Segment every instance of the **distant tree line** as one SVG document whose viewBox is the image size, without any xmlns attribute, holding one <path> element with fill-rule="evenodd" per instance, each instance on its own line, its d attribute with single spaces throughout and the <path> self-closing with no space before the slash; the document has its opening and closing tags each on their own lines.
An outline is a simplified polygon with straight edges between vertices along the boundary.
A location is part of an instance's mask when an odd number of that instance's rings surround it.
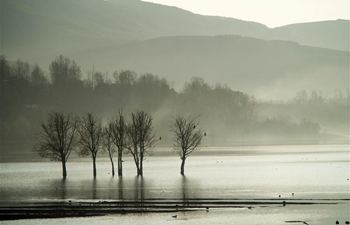
<svg viewBox="0 0 350 225">
<path fill-rule="evenodd" d="M 204 127 L 215 127 L 213 131 L 221 140 L 225 139 L 226 129 L 234 129 L 238 131 L 240 126 L 251 120 L 254 115 L 255 102 L 250 96 L 238 91 L 233 91 L 225 86 L 210 87 L 202 78 L 194 78 L 180 91 L 175 91 L 171 86 L 168 81 L 152 74 L 139 75 L 131 71 L 122 71 L 114 72 L 112 76 L 98 72 L 92 72 L 88 74 L 83 74 L 78 66 L 74 61 L 59 55 L 49 66 L 49 73 L 45 72 L 37 65 L 31 65 L 20 60 L 8 62 L 5 57 L 0 57 L 1 76 L 0 80 L 1 90 L 0 103 L 3 108 L 0 112 L 1 136 L 4 141 L 1 148 L 14 149 L 26 149 L 35 142 L 35 134 L 39 131 L 38 126 L 45 118 L 48 112 L 56 111 L 81 115 L 90 112 L 104 120 L 113 116 L 118 109 L 122 108 L 126 114 L 138 110 L 142 110 L 158 116 L 153 125 L 162 133 L 167 133 L 169 126 L 168 122 L 175 115 L 190 115 L 201 116 Z M 164 135 L 163 144 L 171 144 L 171 139 L 170 135 Z M 210 142 L 216 137 L 211 136 Z"/>
<path fill-rule="evenodd" d="M 195 116 L 200 116 L 203 128 L 210 128 L 205 143 L 210 145 L 247 144 L 266 136 L 274 140 L 291 138 L 297 140 L 312 138 L 318 138 L 321 126 L 311 118 L 306 116 L 313 114 L 316 119 L 318 114 L 323 112 L 324 116 L 318 118 L 325 120 L 327 115 L 337 114 L 332 118 L 338 118 L 337 123 L 344 124 L 345 115 L 349 106 L 320 104 L 314 107 L 307 104 L 288 103 L 294 110 L 307 108 L 307 113 L 300 113 L 298 119 L 277 116 L 272 112 L 262 116 L 262 106 L 271 110 L 273 106 L 257 101 L 253 97 L 239 91 L 235 91 L 224 85 L 210 85 L 200 78 L 194 78 L 185 84 L 183 89 L 177 91 L 172 88 L 168 81 L 150 73 L 139 75 L 132 71 L 117 71 L 110 75 L 96 71 L 84 74 L 76 62 L 64 56 L 59 56 L 50 63 L 47 71 L 38 66 L 20 60 L 14 61 L 8 61 L 4 56 L 0 56 L 0 150 L 6 152 L 28 151 L 28 146 L 34 145 L 36 133 L 40 132 L 38 125 L 45 119 L 48 112 L 56 111 L 66 113 L 72 113 L 79 116 L 84 115 L 88 112 L 100 118 L 104 122 L 122 108 L 127 115 L 139 110 L 155 115 L 154 126 L 163 135 L 162 145 L 171 145 L 172 137 L 168 134 L 169 124 L 174 115 Z M 110 133 L 111 137 L 116 134 Z M 119 166 L 123 161 L 118 162 Z"/>
<path fill-rule="evenodd" d="M 67 175 L 66 164 L 73 150 L 77 151 L 81 156 L 90 156 L 93 164 L 93 176 L 97 177 L 96 161 L 98 154 L 103 151 L 107 151 L 111 162 L 112 170 L 112 176 L 115 176 L 113 156 L 117 151 L 118 165 L 118 176 L 123 176 L 123 156 L 127 153 L 131 155 L 135 163 L 137 176 L 143 176 L 143 164 L 145 157 L 149 152 L 161 138 L 157 139 L 155 136 L 152 123 L 153 119 L 151 115 L 143 111 L 139 111 L 131 113 L 130 120 L 126 120 L 120 110 L 116 118 L 109 121 L 106 125 L 102 125 L 101 119 L 89 113 L 79 118 L 66 114 L 55 112 L 49 114 L 46 122 L 41 125 L 41 132 L 34 149 L 41 157 L 49 159 L 53 161 L 58 161 L 62 163 L 62 175 L 64 179 Z M 180 116 L 176 118 L 171 127 L 171 131 L 174 137 L 173 142 L 173 147 L 178 153 L 182 162 L 180 170 L 181 175 L 184 175 L 185 161 L 190 154 L 197 150 L 205 134 L 198 126 L 198 122 L 192 118 L 187 119 Z"/>
<path fill-rule="evenodd" d="M 344 93 L 339 90 L 335 90 L 334 94 L 332 95 L 327 94 L 329 95 L 328 96 L 320 91 L 316 91 L 314 90 L 310 91 L 304 90 L 302 90 L 297 92 L 294 98 L 290 103 L 299 104 L 321 105 L 326 104 L 334 105 L 335 104 L 343 104 L 345 105 L 350 103 L 350 93 L 348 89 L 346 93 Z"/>
</svg>

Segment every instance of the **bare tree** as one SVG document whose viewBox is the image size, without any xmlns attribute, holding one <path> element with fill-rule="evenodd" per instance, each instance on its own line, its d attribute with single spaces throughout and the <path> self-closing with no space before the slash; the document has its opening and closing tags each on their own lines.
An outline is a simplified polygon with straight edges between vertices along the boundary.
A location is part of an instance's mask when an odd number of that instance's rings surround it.
<svg viewBox="0 0 350 225">
<path fill-rule="evenodd" d="M 202 130 L 198 128 L 198 122 L 194 119 L 187 119 L 183 117 L 177 117 L 174 122 L 172 126 L 171 130 L 174 135 L 174 147 L 175 149 L 178 153 L 180 157 L 182 162 L 181 165 L 181 169 L 180 171 L 181 175 L 185 175 L 184 174 L 185 163 L 187 158 L 191 153 L 195 151 L 200 144 L 203 136 L 203 132 Z"/>
<path fill-rule="evenodd" d="M 113 123 L 111 123 L 111 129 L 113 137 L 113 139 L 112 139 L 114 143 L 117 148 L 118 158 L 118 176 L 122 176 L 123 172 L 123 168 L 122 165 L 123 161 L 122 156 L 123 158 L 123 152 L 126 147 L 127 129 L 127 125 L 124 117 L 121 110 Z"/>
<path fill-rule="evenodd" d="M 140 161 L 138 145 L 139 136 L 138 131 L 138 125 L 134 114 L 132 114 L 132 118 L 130 123 L 128 124 L 127 129 L 127 148 L 129 152 L 133 157 L 136 166 L 137 174 L 138 176 L 140 171 L 139 167 L 140 163 L 138 162 Z"/>
<path fill-rule="evenodd" d="M 62 164 L 62 174 L 64 179 L 67 176 L 66 163 L 75 144 L 75 139 L 77 127 L 77 120 L 73 118 L 69 115 L 65 115 L 61 113 L 54 112 L 49 114 L 47 121 L 41 125 L 42 129 L 39 142 L 34 146 L 34 150 L 43 158 L 48 158 L 53 161 L 60 161 Z"/>
<path fill-rule="evenodd" d="M 103 132 L 104 134 L 103 144 L 108 153 L 111 162 L 112 172 L 112 176 L 116 175 L 115 174 L 114 164 L 113 159 L 113 154 L 115 151 L 115 150 L 113 142 L 113 124 L 109 123 L 111 124 L 108 124 L 108 127 L 105 127 Z"/>
<path fill-rule="evenodd" d="M 90 113 L 89 112 L 86 116 L 81 118 L 80 125 L 78 130 L 80 135 L 80 139 L 79 142 L 82 147 L 81 151 L 81 155 L 91 155 L 93 162 L 93 176 L 96 177 L 96 158 L 98 153 L 101 148 L 101 147 L 103 136 L 102 128 L 101 123 L 97 118 Z"/>
<path fill-rule="evenodd" d="M 131 118 L 131 122 L 129 123 L 127 132 L 128 136 L 128 145 L 127 147 L 130 153 L 133 157 L 137 170 L 137 176 L 143 176 L 143 163 L 145 156 L 148 152 L 148 150 L 154 146 L 155 142 L 153 131 L 152 123 L 153 119 L 149 114 L 143 111 L 139 111 L 135 113 L 132 113 Z"/>
</svg>

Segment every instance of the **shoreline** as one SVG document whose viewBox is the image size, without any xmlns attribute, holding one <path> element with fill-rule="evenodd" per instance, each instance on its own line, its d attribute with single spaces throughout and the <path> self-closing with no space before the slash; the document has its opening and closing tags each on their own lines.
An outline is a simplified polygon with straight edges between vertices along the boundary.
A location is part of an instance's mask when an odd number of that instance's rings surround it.
<svg viewBox="0 0 350 225">
<path fill-rule="evenodd" d="M 79 201 L 69 200 L 57 201 L 17 202 L 0 203 L 0 221 L 12 220 L 31 219 L 78 217 L 103 216 L 117 214 L 144 213 L 165 213 L 180 212 L 199 211 L 208 212 L 212 209 L 235 209 L 242 208 L 250 210 L 262 207 L 285 207 L 289 205 L 299 206 L 304 205 L 332 205 L 339 204 L 350 201 L 350 199 L 282 199 L 184 199 L 165 199 L 115 200 L 85 201 L 77 200 Z"/>
<path fill-rule="evenodd" d="M 255 145 L 252 144 L 248 145 L 243 145 L 221 146 L 205 146 L 201 147 L 199 151 L 194 152 L 193 156 L 206 156 L 241 155 L 262 155 L 285 154 L 313 153 L 323 153 L 346 152 L 350 152 L 349 143 L 340 143 L 338 144 L 289 144 Z M 0 160 L 0 164 L 13 163 L 27 163 L 44 162 L 48 162 L 48 160 L 40 158 L 36 153 L 30 151 L 25 153 L 21 152 L 14 152 L 10 154 L 4 155 Z M 152 150 L 149 157 L 178 157 L 178 155 L 171 147 L 167 146 L 159 146 Z M 81 157 L 73 153 L 71 157 L 70 162 L 80 162 L 89 161 L 90 159 L 86 157 Z M 290 150 L 293 148 L 297 148 L 302 146 L 313 147 L 317 148 L 315 150 L 297 151 Z M 319 148 L 326 147 L 331 147 L 334 146 L 341 146 L 345 149 L 335 150 L 325 150 Z M 108 154 L 102 154 L 98 159 L 98 161 L 109 161 Z M 282 147 L 287 148 L 282 151 L 274 149 L 277 147 Z M 123 157 L 128 158 L 132 158 L 128 153 Z M 267 150 L 263 148 L 269 148 Z M 19 154 L 22 157 L 18 157 Z"/>
</svg>

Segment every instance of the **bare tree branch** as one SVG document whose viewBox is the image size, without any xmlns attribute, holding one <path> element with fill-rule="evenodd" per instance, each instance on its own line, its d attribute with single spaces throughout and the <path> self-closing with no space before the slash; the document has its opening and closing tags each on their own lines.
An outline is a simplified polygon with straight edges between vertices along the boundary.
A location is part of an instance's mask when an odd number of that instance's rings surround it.
<svg viewBox="0 0 350 225">
<path fill-rule="evenodd" d="M 96 159 L 97 155 L 101 148 L 103 135 L 102 130 L 101 122 L 96 117 L 89 113 L 84 117 L 82 117 L 80 121 L 80 125 L 78 130 L 80 137 L 79 142 L 82 147 L 81 151 L 80 152 L 81 155 L 91 155 L 91 156 L 93 160 L 93 172 L 94 178 L 96 175 Z"/>
<path fill-rule="evenodd" d="M 71 152 L 76 143 L 76 137 L 77 121 L 69 115 L 65 115 L 61 113 L 54 112 L 49 114 L 47 121 L 41 125 L 42 129 L 38 143 L 34 146 L 34 150 L 43 158 L 48 158 L 53 161 L 62 161 L 63 177 L 66 177 L 66 167 L 65 165 L 69 158 Z"/>
<path fill-rule="evenodd" d="M 171 131 L 174 135 L 174 148 L 178 153 L 182 161 L 180 174 L 184 175 L 184 168 L 185 162 L 187 157 L 195 151 L 201 143 L 203 135 L 203 131 L 198 128 L 198 123 L 195 119 L 191 118 L 187 119 L 179 116 L 175 119 L 174 123 L 171 128 Z"/>
<path fill-rule="evenodd" d="M 122 166 L 123 160 L 122 160 L 124 149 L 126 148 L 127 136 L 127 124 L 121 110 L 118 115 L 115 119 L 110 125 L 112 135 L 113 139 L 112 137 L 113 142 L 117 148 L 118 156 L 118 176 L 122 176 Z"/>
<path fill-rule="evenodd" d="M 133 157 L 137 170 L 137 174 L 143 176 L 143 163 L 145 156 L 151 148 L 155 145 L 155 141 L 152 124 L 153 120 L 151 116 L 147 113 L 143 111 L 139 111 L 131 114 L 131 121 L 128 125 L 127 134 L 127 144 L 128 142 L 127 148 Z"/>
</svg>

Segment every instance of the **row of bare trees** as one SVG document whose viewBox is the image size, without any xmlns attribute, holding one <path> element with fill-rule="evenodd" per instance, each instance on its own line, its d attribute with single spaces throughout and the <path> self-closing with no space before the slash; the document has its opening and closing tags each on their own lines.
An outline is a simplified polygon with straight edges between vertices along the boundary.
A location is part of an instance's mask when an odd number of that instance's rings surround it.
<svg viewBox="0 0 350 225">
<path fill-rule="evenodd" d="M 93 176 L 96 177 L 96 158 L 101 151 L 107 151 L 112 167 L 112 176 L 115 176 L 114 161 L 114 154 L 117 153 L 118 167 L 118 176 L 123 176 L 123 155 L 129 153 L 133 158 L 138 176 L 143 176 L 143 164 L 145 157 L 149 152 L 161 138 L 156 140 L 152 124 L 153 119 L 151 115 L 143 111 L 139 111 L 131 113 L 130 120 L 126 119 L 121 110 L 116 117 L 104 126 L 99 118 L 89 113 L 79 118 L 74 117 L 70 115 L 56 112 L 50 113 L 46 122 L 41 125 L 42 129 L 39 139 L 34 149 L 42 158 L 48 158 L 53 161 L 60 161 L 62 164 L 62 172 L 64 179 L 67 175 L 66 164 L 72 151 L 75 150 L 82 156 L 90 156 L 93 163 Z M 178 152 L 181 160 L 181 168 L 180 173 L 184 176 L 184 169 L 186 160 L 189 155 L 196 150 L 201 143 L 202 137 L 206 135 L 202 130 L 198 128 L 198 122 L 194 119 L 178 116 L 174 121 L 170 130 L 174 134 L 173 144 L 174 150 Z"/>
</svg>

